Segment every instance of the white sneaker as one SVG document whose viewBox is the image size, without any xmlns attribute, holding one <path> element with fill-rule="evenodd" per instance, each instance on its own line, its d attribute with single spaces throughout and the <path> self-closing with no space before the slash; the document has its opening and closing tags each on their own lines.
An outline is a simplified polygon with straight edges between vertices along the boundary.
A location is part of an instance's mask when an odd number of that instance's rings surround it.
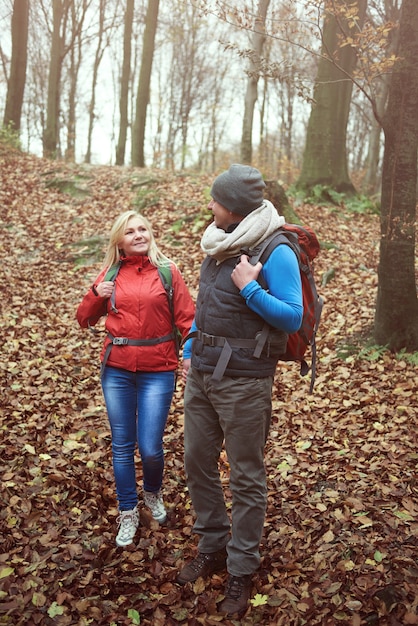
<svg viewBox="0 0 418 626">
<path fill-rule="evenodd" d="M 151 510 L 152 517 L 161 524 L 165 522 L 167 517 L 166 511 L 161 493 L 161 491 L 155 492 L 157 493 L 144 491 L 143 493 L 145 505 Z"/>
<path fill-rule="evenodd" d="M 139 523 L 139 517 L 137 507 L 131 510 L 121 511 L 117 521 L 119 529 L 116 539 L 116 546 L 123 547 L 131 544 L 136 533 Z"/>
</svg>

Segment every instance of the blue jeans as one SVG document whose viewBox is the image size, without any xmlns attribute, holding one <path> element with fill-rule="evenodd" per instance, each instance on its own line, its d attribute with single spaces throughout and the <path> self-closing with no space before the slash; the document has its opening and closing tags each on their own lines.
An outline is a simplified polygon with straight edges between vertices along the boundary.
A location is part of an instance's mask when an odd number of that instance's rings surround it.
<svg viewBox="0 0 418 626">
<path fill-rule="evenodd" d="M 112 436 L 112 457 L 117 496 L 120 510 L 132 510 L 137 504 L 138 500 L 134 457 L 137 444 L 142 463 L 144 491 L 156 492 L 161 488 L 164 468 L 163 435 L 174 391 L 175 371 L 157 372 L 133 372 L 108 366 L 103 369 L 102 385 Z"/>
</svg>

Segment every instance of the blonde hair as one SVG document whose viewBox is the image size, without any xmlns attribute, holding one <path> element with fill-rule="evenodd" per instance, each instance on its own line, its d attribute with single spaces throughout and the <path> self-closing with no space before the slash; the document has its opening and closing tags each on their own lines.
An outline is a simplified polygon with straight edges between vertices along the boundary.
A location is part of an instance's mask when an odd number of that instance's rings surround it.
<svg viewBox="0 0 418 626">
<path fill-rule="evenodd" d="M 152 264 L 158 267 L 173 262 L 159 250 L 153 233 L 151 224 L 147 218 L 134 210 L 128 210 L 121 214 L 115 221 L 110 231 L 109 240 L 103 263 L 103 268 L 107 268 L 118 262 L 121 257 L 120 244 L 126 229 L 129 220 L 133 218 L 140 218 L 144 226 L 150 234 L 150 242 L 147 254 Z"/>
</svg>

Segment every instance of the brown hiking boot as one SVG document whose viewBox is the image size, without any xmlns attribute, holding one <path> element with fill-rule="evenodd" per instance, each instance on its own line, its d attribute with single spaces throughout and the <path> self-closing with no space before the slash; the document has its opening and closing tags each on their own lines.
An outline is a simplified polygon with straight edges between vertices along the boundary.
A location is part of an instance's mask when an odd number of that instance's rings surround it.
<svg viewBox="0 0 418 626">
<path fill-rule="evenodd" d="M 183 585 L 189 582 L 194 582 L 200 577 L 207 577 L 226 568 L 226 561 L 227 555 L 226 548 L 213 553 L 199 553 L 189 564 L 182 568 L 177 577 L 176 580 L 179 584 Z"/>
<path fill-rule="evenodd" d="M 252 582 L 252 574 L 238 577 L 229 575 L 225 591 L 225 597 L 219 607 L 219 612 L 228 615 L 238 614 L 238 617 L 245 612 L 248 606 L 248 602 L 251 596 Z"/>
</svg>

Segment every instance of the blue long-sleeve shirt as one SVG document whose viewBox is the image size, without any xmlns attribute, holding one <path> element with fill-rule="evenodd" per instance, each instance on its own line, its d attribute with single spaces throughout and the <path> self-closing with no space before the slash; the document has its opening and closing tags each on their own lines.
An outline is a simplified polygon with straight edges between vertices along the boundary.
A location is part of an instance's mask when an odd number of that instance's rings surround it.
<svg viewBox="0 0 418 626">
<path fill-rule="evenodd" d="M 261 274 L 267 286 L 267 290 L 262 287 L 258 281 L 254 280 L 247 284 L 240 292 L 248 307 L 263 318 L 266 322 L 275 328 L 282 330 L 290 334 L 298 330 L 302 322 L 303 310 L 302 294 L 300 272 L 297 259 L 293 251 L 285 244 L 281 244 L 274 249 L 261 269 Z M 192 340 L 188 340 L 184 345 L 183 358 L 191 358 Z M 191 332 L 197 329 L 195 320 L 191 328 Z"/>
</svg>

